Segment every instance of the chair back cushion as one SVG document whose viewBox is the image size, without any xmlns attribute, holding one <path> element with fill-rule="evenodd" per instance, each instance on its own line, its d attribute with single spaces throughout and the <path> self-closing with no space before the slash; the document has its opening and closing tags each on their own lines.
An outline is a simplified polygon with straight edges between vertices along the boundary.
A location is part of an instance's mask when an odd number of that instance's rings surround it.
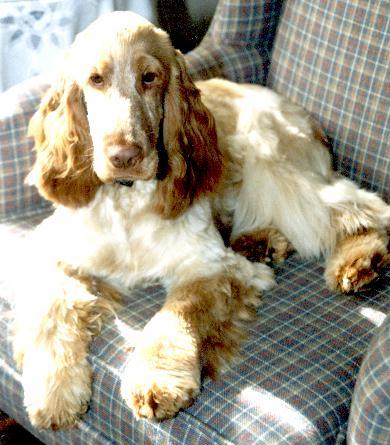
<svg viewBox="0 0 390 445">
<path fill-rule="evenodd" d="M 279 24 L 273 51 L 268 85 L 304 107 L 318 118 L 333 143 L 336 165 L 338 169 L 366 187 L 377 191 L 389 201 L 390 195 L 390 10 L 390 2 L 368 2 L 364 0 L 302 0 L 298 2 L 286 0 Z"/>
<path fill-rule="evenodd" d="M 32 167 L 35 157 L 33 150 L 33 140 L 27 137 L 27 131 L 29 120 L 38 107 L 41 96 L 47 88 L 47 84 L 38 78 L 33 78 L 7 90 L 0 95 L 0 216 L 0 221 L 7 221 L 22 218 L 37 213 L 50 206 L 49 202 L 40 197 L 36 188 L 26 185 L 24 181 Z"/>
</svg>

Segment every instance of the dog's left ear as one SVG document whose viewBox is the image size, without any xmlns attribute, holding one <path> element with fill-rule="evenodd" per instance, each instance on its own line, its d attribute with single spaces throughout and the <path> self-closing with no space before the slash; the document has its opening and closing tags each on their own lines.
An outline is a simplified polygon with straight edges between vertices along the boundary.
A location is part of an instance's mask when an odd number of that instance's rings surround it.
<svg viewBox="0 0 390 445">
<path fill-rule="evenodd" d="M 171 68 L 171 76 L 165 96 L 164 105 L 163 139 L 168 158 L 168 169 L 166 177 L 158 183 L 155 205 L 157 212 L 165 218 L 172 218 L 179 215 L 200 196 L 214 190 L 219 181 L 222 171 L 222 156 L 219 150 L 214 119 L 210 112 L 202 102 L 200 92 L 188 74 L 184 58 L 179 51 L 175 51 L 175 60 Z"/>
</svg>

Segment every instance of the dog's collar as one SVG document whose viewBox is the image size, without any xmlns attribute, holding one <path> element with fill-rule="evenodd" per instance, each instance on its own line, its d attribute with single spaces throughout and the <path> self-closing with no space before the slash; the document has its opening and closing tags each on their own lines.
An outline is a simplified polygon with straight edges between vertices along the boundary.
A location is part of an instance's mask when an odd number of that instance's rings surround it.
<svg viewBox="0 0 390 445">
<path fill-rule="evenodd" d="M 134 181 L 128 180 L 122 179 L 124 180 L 116 180 L 115 183 L 120 185 L 128 187 L 132 187 L 134 183 Z"/>
</svg>

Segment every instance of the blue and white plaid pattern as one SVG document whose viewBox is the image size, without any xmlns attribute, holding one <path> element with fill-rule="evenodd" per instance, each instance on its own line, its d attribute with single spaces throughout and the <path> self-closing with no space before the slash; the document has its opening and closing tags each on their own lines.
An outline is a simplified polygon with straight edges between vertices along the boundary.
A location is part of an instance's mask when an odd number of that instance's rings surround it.
<svg viewBox="0 0 390 445">
<path fill-rule="evenodd" d="M 215 77 L 225 77 L 240 82 L 265 83 L 269 66 L 273 41 L 283 1 L 267 0 L 220 0 L 218 4 L 208 32 L 199 46 L 185 56 L 192 76 L 196 79 Z"/>
<path fill-rule="evenodd" d="M 386 319 L 373 339 L 368 349 L 368 353 L 363 362 L 355 387 L 351 409 L 351 413 L 348 428 L 348 439 L 350 444 L 381 445 L 385 445 L 390 444 L 390 314 Z"/>
<path fill-rule="evenodd" d="M 340 0 L 323 1 L 319 0 L 303 0 L 298 2 L 286 1 L 274 46 L 268 84 L 311 112 L 322 124 L 333 143 L 338 169 L 364 186 L 377 191 L 386 198 L 390 199 L 390 46 L 390 1 L 379 2 Z"/>
<path fill-rule="evenodd" d="M 162 304 L 165 294 L 160 288 L 138 289 L 130 293 L 123 308 L 118 312 L 119 324 L 112 318 L 107 319 L 102 332 L 91 344 L 90 359 L 94 374 L 93 395 L 89 412 L 83 417 L 79 428 L 71 431 L 49 432 L 32 430 L 44 443 L 63 444 L 180 444 L 215 445 L 326 444 L 345 443 L 350 404 L 356 377 L 365 351 L 380 319 L 390 310 L 389 290 L 384 279 L 370 290 L 355 296 L 345 296 L 329 292 L 324 286 L 322 265 L 318 262 L 301 261 L 295 255 L 277 269 L 278 287 L 264 296 L 255 321 L 248 324 L 249 335 L 241 350 L 241 357 L 216 381 L 206 380 L 203 384 L 202 392 L 193 405 L 173 419 L 158 424 L 143 420 L 137 422 L 120 397 L 120 374 L 130 351 L 122 328 L 123 324 L 137 330 L 141 329 Z M 22 391 L 19 374 L 15 369 L 10 341 L 10 320 L 6 317 L 0 317 L 0 408 L 31 429 L 22 406 Z M 11 308 L 7 296 L 7 286 L 1 289 L 0 312 L 3 316 Z M 14 224 L 8 238 L 17 235 Z"/>
<path fill-rule="evenodd" d="M 29 120 L 37 108 L 42 94 L 47 88 L 47 83 L 39 78 L 34 78 L 10 89 L 1 94 L 0 117 L 0 222 L 31 215 L 50 205 L 40 197 L 36 189 L 32 187 L 27 187 L 24 183 L 25 179 L 31 168 L 35 157 L 33 151 L 33 140 L 26 138 Z"/>
<path fill-rule="evenodd" d="M 373 334 L 390 309 L 389 268 L 386 277 L 368 291 L 354 296 L 342 296 L 325 290 L 320 262 L 302 262 L 295 255 L 277 270 L 278 287 L 265 295 L 255 322 L 248 325 L 250 334 L 236 363 L 215 382 L 205 381 L 200 395 L 192 407 L 182 412 L 174 419 L 158 424 L 135 420 L 119 395 L 119 377 L 129 349 L 119 327 L 112 319 L 107 321 L 102 333 L 92 342 L 90 360 L 94 372 L 93 395 L 89 412 L 83 418 L 78 429 L 53 433 L 32 430 L 22 406 L 22 392 L 19 373 L 15 371 L 10 342 L 10 321 L 7 317 L 11 300 L 4 275 L 0 277 L 0 408 L 24 425 L 46 443 L 61 444 L 200 444 L 204 445 L 259 444 L 344 444 L 353 390 L 363 357 Z M 268 83 L 316 115 L 332 138 L 341 169 L 363 183 L 389 197 L 389 118 L 388 69 L 389 2 L 337 1 L 324 2 L 304 0 L 297 2 L 286 0 L 277 33 Z M 278 15 L 283 2 L 268 0 L 221 0 L 209 32 L 199 48 L 187 55 L 191 71 L 201 78 L 216 74 L 240 81 L 265 82 Z M 26 85 L 12 92 L 12 106 L 0 121 L 0 216 L 12 222 L 1 226 L 0 234 L 8 242 L 30 228 L 30 220 L 25 217 L 46 207 L 32 189 L 23 188 L 23 180 L 32 163 L 31 144 L 24 139 L 28 120 L 37 105 L 44 84 L 37 84 L 34 88 Z M 387 435 L 386 424 L 376 413 L 371 401 L 387 394 L 377 373 L 388 370 L 389 329 L 384 327 L 377 345 L 372 346 L 361 370 L 349 423 L 350 441 L 369 438 L 377 445 Z M 139 330 L 161 306 L 164 296 L 160 288 L 133 291 L 119 314 L 120 321 Z M 31 222 L 32 226 L 42 216 L 38 213 Z M 7 262 L 7 251 L 0 252 Z"/>
</svg>

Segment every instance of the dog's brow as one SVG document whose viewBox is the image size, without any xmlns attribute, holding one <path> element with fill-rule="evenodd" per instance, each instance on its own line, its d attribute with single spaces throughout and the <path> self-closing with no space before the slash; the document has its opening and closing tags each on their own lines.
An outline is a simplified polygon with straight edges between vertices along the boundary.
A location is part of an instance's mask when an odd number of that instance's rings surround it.
<svg viewBox="0 0 390 445">
<path fill-rule="evenodd" d="M 103 76 L 107 76 L 111 74 L 112 73 L 113 65 L 111 60 L 107 58 L 108 59 L 103 59 L 98 61 L 95 65 L 91 71 L 92 72 L 96 72 L 102 75 Z"/>
</svg>

